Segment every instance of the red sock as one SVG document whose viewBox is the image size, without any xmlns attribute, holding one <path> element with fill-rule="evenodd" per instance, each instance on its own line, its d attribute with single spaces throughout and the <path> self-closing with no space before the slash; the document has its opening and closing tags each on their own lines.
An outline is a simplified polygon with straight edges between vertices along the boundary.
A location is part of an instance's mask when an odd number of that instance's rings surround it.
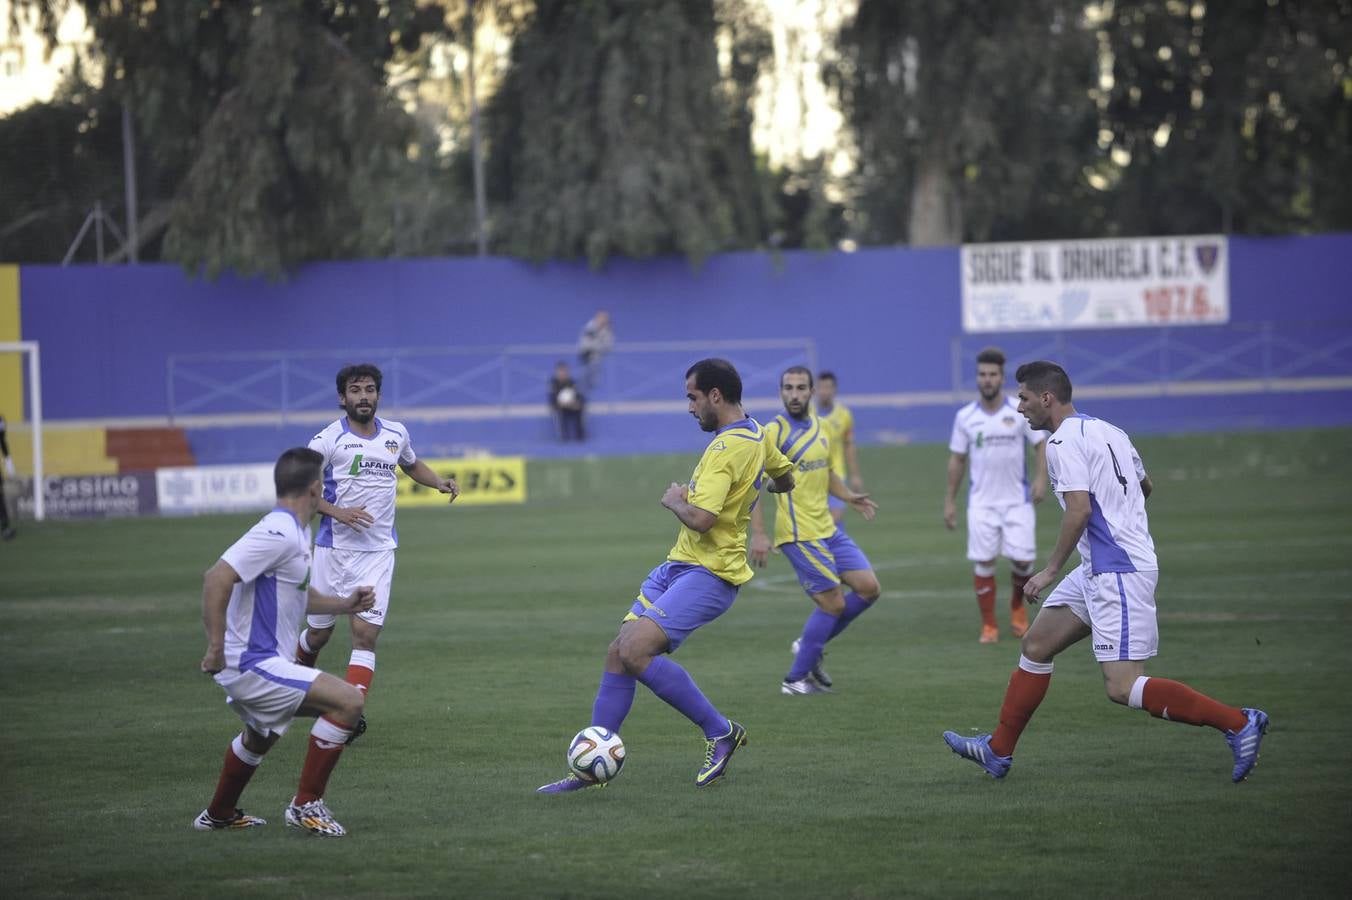
<svg viewBox="0 0 1352 900">
<path fill-rule="evenodd" d="M 1247 716 L 1239 709 L 1228 706 L 1202 694 L 1182 683 L 1166 679 L 1151 677 L 1146 679 L 1142 694 L 1142 705 L 1152 716 L 1193 725 L 1205 725 L 1224 731 L 1238 731 L 1248 723 Z"/>
<path fill-rule="evenodd" d="M 1044 698 L 1050 683 L 1051 673 L 1038 674 L 1017 667 L 1010 679 L 999 716 L 999 724 L 992 736 L 990 743 L 991 750 L 1000 756 L 1011 756 L 1021 733 Z"/>
<path fill-rule="evenodd" d="M 996 628 L 996 621 L 994 612 L 996 595 L 996 584 L 994 576 L 973 575 L 973 580 L 983 625 L 992 628 Z"/>
<path fill-rule="evenodd" d="M 229 819 L 234 816 L 241 795 L 257 768 L 257 762 L 251 763 L 241 759 L 232 744 L 227 750 L 216 790 L 208 809 L 208 814 L 219 820 Z M 253 754 L 248 754 L 257 759 Z"/>
<path fill-rule="evenodd" d="M 351 733 L 349 729 L 324 717 L 317 719 L 309 738 L 309 746 L 302 771 L 295 801 L 298 806 L 323 797 L 330 777 L 345 746 L 345 742 Z"/>
<path fill-rule="evenodd" d="M 1013 593 L 1011 599 L 1011 609 L 1020 609 L 1024 604 L 1024 588 L 1031 575 L 1021 575 L 1015 572 L 1011 572 L 1011 579 Z"/>
<path fill-rule="evenodd" d="M 349 664 L 345 679 L 347 683 L 357 686 L 364 694 L 368 692 L 374 677 L 374 670 L 368 667 L 360 665 Z"/>
</svg>

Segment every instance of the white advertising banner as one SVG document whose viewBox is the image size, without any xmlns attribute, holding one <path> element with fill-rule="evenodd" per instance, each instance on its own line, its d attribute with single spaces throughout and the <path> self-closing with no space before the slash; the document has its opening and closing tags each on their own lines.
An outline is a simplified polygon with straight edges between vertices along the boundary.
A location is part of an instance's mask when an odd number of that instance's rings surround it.
<svg viewBox="0 0 1352 900">
<path fill-rule="evenodd" d="M 1229 321 L 1228 272 L 1228 245 L 1224 235 L 963 245 L 961 249 L 963 330 L 970 333 L 1155 326 L 1224 324 Z"/>
<path fill-rule="evenodd" d="M 191 514 L 209 512 L 228 512 L 271 509 L 276 499 L 272 464 L 255 464 L 165 468 L 155 471 L 159 512 L 163 515 Z"/>
</svg>

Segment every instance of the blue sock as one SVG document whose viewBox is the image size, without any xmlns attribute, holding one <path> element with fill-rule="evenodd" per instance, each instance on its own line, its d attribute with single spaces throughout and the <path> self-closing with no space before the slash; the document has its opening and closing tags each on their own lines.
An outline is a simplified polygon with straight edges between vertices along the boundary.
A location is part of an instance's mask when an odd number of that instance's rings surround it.
<svg viewBox="0 0 1352 900">
<path fill-rule="evenodd" d="M 815 664 L 819 661 L 824 645 L 829 639 L 839 620 L 817 607 L 808 617 L 799 640 L 799 650 L 785 681 L 799 681 L 805 678 Z"/>
<path fill-rule="evenodd" d="M 864 600 L 856 593 L 852 592 L 845 596 L 845 610 L 835 623 L 834 628 L 827 640 L 832 640 L 838 635 L 856 618 L 871 607 L 872 603 Z"/>
<path fill-rule="evenodd" d="M 626 674 L 603 672 L 593 707 L 591 723 L 617 733 L 630 710 L 635 696 L 636 679 Z"/>
<path fill-rule="evenodd" d="M 702 729 L 706 738 L 715 739 L 725 736 L 731 731 L 730 721 L 720 713 L 703 694 L 688 673 L 681 666 L 665 656 L 657 656 L 637 679 L 644 684 L 658 697 L 684 715 Z"/>
</svg>

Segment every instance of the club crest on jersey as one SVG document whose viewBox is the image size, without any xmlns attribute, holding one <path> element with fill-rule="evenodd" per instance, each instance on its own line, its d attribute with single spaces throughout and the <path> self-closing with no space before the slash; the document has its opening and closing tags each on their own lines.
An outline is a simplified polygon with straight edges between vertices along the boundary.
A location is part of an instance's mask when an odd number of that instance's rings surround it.
<svg viewBox="0 0 1352 900">
<path fill-rule="evenodd" d="M 392 454 L 396 453 L 398 449 L 398 443 L 393 439 L 388 439 L 384 444 L 385 448 Z"/>
<path fill-rule="evenodd" d="M 1015 418 L 1012 416 L 1004 416 L 1001 421 L 1007 427 L 1012 427 L 1015 422 Z"/>
</svg>

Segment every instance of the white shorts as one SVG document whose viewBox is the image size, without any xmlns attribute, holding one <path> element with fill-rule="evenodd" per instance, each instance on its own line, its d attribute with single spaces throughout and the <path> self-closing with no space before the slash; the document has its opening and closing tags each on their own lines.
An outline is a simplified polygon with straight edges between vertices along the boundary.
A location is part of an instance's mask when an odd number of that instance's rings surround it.
<svg viewBox="0 0 1352 900">
<path fill-rule="evenodd" d="M 1154 593 L 1158 580 L 1158 571 L 1091 574 L 1082 564 L 1066 576 L 1043 603 L 1044 608 L 1064 606 L 1091 628 L 1094 654 L 1098 662 L 1146 660 L 1158 653 L 1158 631 Z"/>
<path fill-rule="evenodd" d="M 317 669 L 300 665 L 277 656 L 261 661 L 248 671 L 226 669 L 214 676 L 215 681 L 227 692 L 227 703 L 248 727 L 262 735 L 284 734 L 293 720 L 309 689 L 321 672 Z"/>
<path fill-rule="evenodd" d="M 968 545 L 967 558 L 974 562 L 992 560 L 1001 556 L 1020 562 L 1035 561 L 1035 513 L 1032 503 L 1021 503 L 1008 506 L 969 506 L 967 512 Z"/>
<path fill-rule="evenodd" d="M 384 626 L 389 603 L 395 558 L 394 550 L 358 551 L 315 546 L 314 550 L 312 584 L 319 593 L 342 597 L 350 596 L 360 585 L 374 586 L 375 600 L 372 608 L 356 615 L 368 623 Z M 307 617 L 308 626 L 315 628 L 330 628 L 336 623 L 336 615 L 312 615 Z"/>
</svg>

